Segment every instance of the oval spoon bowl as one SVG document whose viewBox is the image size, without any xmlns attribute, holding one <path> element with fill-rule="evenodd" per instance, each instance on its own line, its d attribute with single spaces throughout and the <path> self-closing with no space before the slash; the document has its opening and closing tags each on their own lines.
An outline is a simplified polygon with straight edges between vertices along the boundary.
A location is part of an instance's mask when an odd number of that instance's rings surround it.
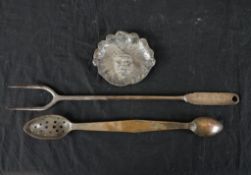
<svg viewBox="0 0 251 175">
<path fill-rule="evenodd" d="M 63 117 L 59 115 L 46 115 L 44 116 L 38 117 L 31 120 L 26 123 L 23 128 L 24 132 L 30 136 L 35 138 L 37 139 L 52 140 L 59 139 L 63 137 L 68 134 L 68 133 L 71 129 L 72 125 L 70 121 Z"/>
</svg>

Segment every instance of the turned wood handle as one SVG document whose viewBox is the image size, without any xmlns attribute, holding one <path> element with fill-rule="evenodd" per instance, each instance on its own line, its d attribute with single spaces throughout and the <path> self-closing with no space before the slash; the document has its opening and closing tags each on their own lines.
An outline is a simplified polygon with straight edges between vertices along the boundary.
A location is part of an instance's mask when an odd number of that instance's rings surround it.
<svg viewBox="0 0 251 175">
<path fill-rule="evenodd" d="M 125 120 L 123 121 L 115 121 L 101 122 L 81 123 L 76 123 L 72 125 L 72 130 L 76 130 L 95 131 L 118 132 L 138 133 L 143 132 L 160 131 L 167 130 L 184 129 L 188 129 L 189 125 L 186 123 L 173 122 L 161 121 L 140 120 Z"/>
<path fill-rule="evenodd" d="M 238 103 L 239 103 L 239 98 L 238 94 L 234 93 L 220 92 L 214 93 L 216 92 L 196 92 L 194 93 L 187 94 L 184 96 L 184 100 L 188 103 L 198 105 L 234 105 Z"/>
</svg>

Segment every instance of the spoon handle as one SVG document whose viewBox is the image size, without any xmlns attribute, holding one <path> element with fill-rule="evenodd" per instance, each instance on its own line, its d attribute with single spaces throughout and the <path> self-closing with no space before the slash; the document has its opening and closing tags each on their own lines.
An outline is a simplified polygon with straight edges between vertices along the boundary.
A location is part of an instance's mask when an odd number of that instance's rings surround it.
<svg viewBox="0 0 251 175">
<path fill-rule="evenodd" d="M 158 131 L 169 130 L 185 129 L 189 129 L 189 123 L 172 122 L 160 121 L 140 120 L 126 120 L 122 121 L 118 121 L 102 122 L 82 123 L 76 123 L 72 124 L 72 130 L 77 130 L 94 131 L 115 132 L 139 133 L 144 132 Z"/>
</svg>

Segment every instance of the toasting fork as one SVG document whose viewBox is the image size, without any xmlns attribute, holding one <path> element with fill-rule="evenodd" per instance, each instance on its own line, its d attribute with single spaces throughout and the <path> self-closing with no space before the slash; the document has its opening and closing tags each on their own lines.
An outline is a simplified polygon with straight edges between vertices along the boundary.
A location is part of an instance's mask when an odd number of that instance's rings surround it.
<svg viewBox="0 0 251 175">
<path fill-rule="evenodd" d="M 43 106 L 37 107 L 7 107 L 8 110 L 12 110 L 33 111 L 41 111 L 46 110 L 50 108 L 56 104 L 57 102 L 64 101 L 83 101 L 100 100 L 104 101 L 111 100 L 170 100 L 183 101 L 190 104 L 197 105 L 235 105 L 239 103 L 239 98 L 238 94 L 234 93 L 226 92 L 200 92 L 188 93 L 184 95 L 171 96 L 155 95 L 60 95 L 57 93 L 51 88 L 47 86 L 43 85 L 16 85 L 12 86 L 8 86 L 8 88 L 19 89 L 24 89 L 43 90 L 49 93 L 52 97 L 51 101 L 47 104 Z"/>
</svg>

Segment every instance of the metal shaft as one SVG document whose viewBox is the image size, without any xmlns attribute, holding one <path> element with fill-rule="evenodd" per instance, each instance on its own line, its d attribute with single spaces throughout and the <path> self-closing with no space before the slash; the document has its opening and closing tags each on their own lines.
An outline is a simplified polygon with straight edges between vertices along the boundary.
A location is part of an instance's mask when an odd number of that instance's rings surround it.
<svg viewBox="0 0 251 175">
<path fill-rule="evenodd" d="M 72 101 L 72 100 L 76 101 L 80 101 L 85 100 L 83 101 L 94 100 L 179 100 L 184 101 L 184 96 L 166 96 L 148 95 L 89 95 L 77 96 L 59 95 L 54 98 L 58 100 L 56 101 Z"/>
</svg>

